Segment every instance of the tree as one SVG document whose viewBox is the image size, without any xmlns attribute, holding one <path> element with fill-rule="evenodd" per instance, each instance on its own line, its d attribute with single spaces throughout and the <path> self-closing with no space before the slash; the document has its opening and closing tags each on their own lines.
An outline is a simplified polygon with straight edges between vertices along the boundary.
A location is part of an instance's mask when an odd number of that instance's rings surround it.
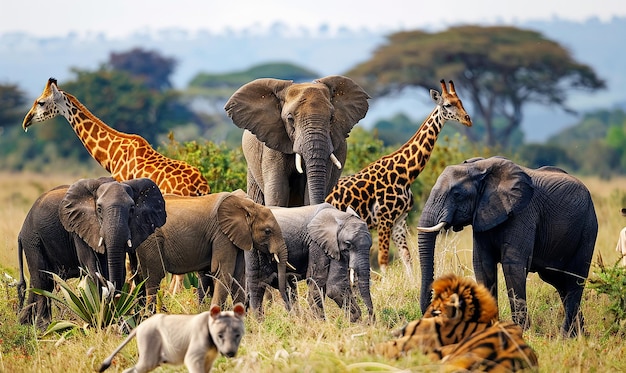
<svg viewBox="0 0 626 373">
<path fill-rule="evenodd" d="M 500 145 L 507 146 L 512 135 L 521 126 L 523 105 L 530 103 L 555 106 L 569 112 L 574 111 L 566 105 L 567 93 L 570 89 L 593 91 L 606 87 L 604 83 L 589 66 L 576 62 L 568 51 L 557 43 L 546 38 L 538 32 L 505 26 L 459 26 L 437 33 L 418 31 L 399 32 L 389 35 L 387 43 L 376 50 L 371 59 L 358 65 L 346 73 L 361 83 L 374 98 L 397 93 L 408 87 L 433 88 L 439 79 L 453 80 L 457 88 L 468 94 L 467 103 L 471 104 L 475 124 L 484 126 L 485 139 L 488 146 Z M 476 131 L 468 128 L 465 135 L 473 141 L 477 141 Z M 500 118 L 504 121 L 504 125 L 495 125 Z"/>
<path fill-rule="evenodd" d="M 149 51 L 139 48 L 135 48 L 127 52 L 117 53 L 114 52 L 110 53 L 108 64 L 112 69 L 123 71 L 135 77 L 143 79 L 146 85 L 151 89 L 166 90 L 173 88 L 169 78 L 176 66 L 176 59 L 165 57 L 154 51 Z"/>
<path fill-rule="evenodd" d="M 15 84 L 0 84 L 0 131 L 7 125 L 14 125 L 15 122 L 19 122 L 24 113 L 22 105 L 24 105 L 26 101 L 24 92 Z"/>
</svg>

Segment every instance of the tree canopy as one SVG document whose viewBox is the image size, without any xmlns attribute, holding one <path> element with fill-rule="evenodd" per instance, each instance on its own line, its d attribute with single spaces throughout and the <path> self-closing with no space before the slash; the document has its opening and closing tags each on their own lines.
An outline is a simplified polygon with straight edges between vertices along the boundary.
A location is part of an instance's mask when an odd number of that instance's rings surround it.
<svg viewBox="0 0 626 373">
<path fill-rule="evenodd" d="M 408 87 L 436 88 L 440 79 L 453 80 L 465 105 L 470 106 L 475 125 L 484 127 L 484 131 L 475 131 L 471 128 L 465 130 L 466 136 L 473 141 L 479 140 L 477 134 L 482 132 L 488 146 L 507 145 L 513 133 L 521 127 L 524 104 L 533 103 L 558 107 L 567 111 L 573 111 L 566 104 L 567 94 L 571 88 L 592 91 L 606 87 L 604 83 L 589 66 L 575 61 L 570 52 L 555 42 L 546 38 L 539 32 L 506 26 L 460 26 L 436 33 L 420 31 L 409 31 L 390 34 L 386 44 L 378 48 L 369 60 L 359 64 L 346 74 L 359 81 L 374 98 L 397 93 Z"/>
<path fill-rule="evenodd" d="M 139 48 L 135 48 L 129 51 L 117 53 L 115 52 L 110 53 L 108 64 L 111 69 L 119 71 L 123 71 L 134 77 L 142 79 L 148 88 L 160 90 L 167 90 L 172 88 L 170 77 L 175 69 L 177 61 L 173 58 L 166 57 L 155 51 L 149 51 Z"/>
</svg>

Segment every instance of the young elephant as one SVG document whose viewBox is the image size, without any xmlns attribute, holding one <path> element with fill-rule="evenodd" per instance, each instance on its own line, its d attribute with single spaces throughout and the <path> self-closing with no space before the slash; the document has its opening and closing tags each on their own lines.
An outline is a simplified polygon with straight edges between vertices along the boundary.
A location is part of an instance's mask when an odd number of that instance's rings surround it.
<svg viewBox="0 0 626 373">
<path fill-rule="evenodd" d="M 342 212 L 326 202 L 321 204 L 290 208 L 278 207 L 270 207 L 280 226 L 289 252 L 289 262 L 288 275 L 298 279 L 307 279 L 309 290 L 309 301 L 318 314 L 323 317 L 323 293 L 333 300 L 341 307 L 345 307 L 350 313 L 350 319 L 353 323 L 361 317 L 361 311 L 351 290 L 349 278 L 349 268 L 353 269 L 357 275 L 360 294 L 368 309 L 370 320 L 374 318 L 373 306 L 370 291 L 370 274 L 369 255 L 372 239 L 366 224 L 352 211 Z M 254 255 L 246 256 L 246 276 L 251 308 L 261 315 L 264 290 L 264 284 L 276 287 L 276 264 Z"/>
<path fill-rule="evenodd" d="M 198 292 L 200 302 L 205 296 L 204 290 L 213 287 L 213 278 L 201 274 L 209 273 L 215 276 L 215 285 L 211 304 L 223 305 L 230 291 L 234 302 L 244 302 L 245 298 L 243 287 L 245 265 L 243 253 L 250 251 L 267 258 L 274 258 L 278 263 L 278 280 L 281 293 L 289 310 L 290 306 L 285 289 L 286 283 L 285 276 L 287 260 L 287 248 L 279 225 L 269 209 L 250 200 L 241 190 L 233 192 L 225 192 L 195 197 L 186 197 L 170 195 L 164 196 L 168 215 L 166 223 L 137 248 L 137 254 L 141 275 L 146 279 L 146 289 L 148 297 L 151 301 L 166 271 L 175 274 L 181 274 L 198 271 L 201 284 Z M 234 291 L 237 285 L 241 290 Z"/>
<path fill-rule="evenodd" d="M 26 291 L 22 255 L 26 257 L 29 271 L 31 287 L 51 291 L 55 288 L 50 272 L 55 273 L 64 279 L 79 277 L 81 266 L 92 275 L 98 273 L 115 284 L 116 289 L 120 290 L 125 280 L 125 260 L 127 252 L 131 253 L 158 227 L 164 224 L 166 219 L 165 204 L 162 194 L 155 183 L 149 179 L 142 178 L 119 182 L 109 177 L 95 179 L 81 179 L 69 186 L 60 186 L 45 193 L 36 200 L 26 217 L 18 237 L 18 257 L 20 276 L 18 287 L 18 302 L 21 309 L 20 322 L 25 324 L 35 320 L 42 329 L 51 321 L 50 299 L 31 292 L 28 297 L 26 307 L 22 308 Z"/>
<path fill-rule="evenodd" d="M 245 330 L 243 321 L 245 314 L 244 306 L 239 303 L 234 306 L 233 311 L 221 311 L 220 307 L 215 304 L 209 311 L 194 315 L 174 315 L 158 314 L 149 318 L 136 327 L 111 355 L 104 360 L 99 370 L 101 373 L 110 366 L 114 357 L 132 338 L 137 337 L 139 359 L 135 366 L 124 371 L 138 373 L 151 371 L 163 363 L 179 365 L 184 363 L 189 372 L 209 372 L 219 352 L 227 357 L 235 357 Z"/>
</svg>

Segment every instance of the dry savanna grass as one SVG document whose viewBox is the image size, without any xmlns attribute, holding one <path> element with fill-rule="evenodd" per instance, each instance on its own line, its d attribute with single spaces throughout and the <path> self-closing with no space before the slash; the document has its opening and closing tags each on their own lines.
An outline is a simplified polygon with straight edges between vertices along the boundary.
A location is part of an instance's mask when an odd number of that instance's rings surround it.
<svg viewBox="0 0 626 373">
<path fill-rule="evenodd" d="M 437 371 L 439 366 L 418 354 L 397 360 L 388 360 L 371 354 L 369 350 L 372 345 L 390 338 L 390 332 L 419 315 L 419 270 L 416 233 L 412 228 L 409 240 L 414 257 L 414 273 L 410 279 L 399 262 L 394 262 L 382 277 L 373 276 L 372 292 L 377 318 L 374 324 L 363 322 L 351 324 L 334 303 L 326 303 L 326 321 L 316 319 L 306 303 L 306 285 L 299 286 L 300 300 L 295 310 L 288 315 L 276 293 L 272 294 L 275 300 L 266 305 L 265 318 L 261 321 L 251 317 L 246 317 L 246 333 L 237 357 L 230 359 L 219 357 L 214 366 L 214 372 L 288 372 Z M 564 340 L 558 335 L 563 313 L 556 291 L 532 273 L 528 280 L 529 311 L 533 322 L 525 337 L 538 354 L 541 372 L 598 372 L 626 370 L 626 347 L 621 337 L 607 333 L 610 318 L 607 297 L 590 289 L 585 290 L 582 308 L 585 316 L 587 336 Z M 54 335 L 43 337 L 32 328 L 18 326 L 16 314 L 16 290 L 4 276 L 0 273 L 0 372 L 88 372 L 96 370 L 102 361 L 125 337 L 114 328 L 103 330 L 88 330 L 65 337 Z M 55 176 L 8 174 L 0 174 L 0 262 L 4 271 L 17 276 L 16 238 L 26 213 L 38 195 L 56 185 L 73 182 L 81 176 Z M 625 179 L 601 180 L 583 179 L 593 193 L 600 228 L 596 248 L 596 257 L 601 254 L 605 263 L 614 263 L 619 257 L 615 250 L 617 235 L 626 222 L 619 212 L 626 202 Z M 471 228 L 463 231 L 440 236 L 437 245 L 436 274 L 453 272 L 472 277 L 471 258 Z M 193 290 L 187 289 L 176 296 L 166 295 L 164 301 L 171 313 L 195 313 L 207 307 L 198 308 Z M 133 341 L 118 355 L 109 371 L 119 372 L 136 362 L 136 346 Z M 504 290 L 504 283 L 500 274 L 500 319 L 510 320 L 510 311 Z M 185 372 L 185 367 L 163 366 L 157 372 Z M 54 313 L 56 319 L 71 318 L 68 312 L 55 306 Z"/>
</svg>

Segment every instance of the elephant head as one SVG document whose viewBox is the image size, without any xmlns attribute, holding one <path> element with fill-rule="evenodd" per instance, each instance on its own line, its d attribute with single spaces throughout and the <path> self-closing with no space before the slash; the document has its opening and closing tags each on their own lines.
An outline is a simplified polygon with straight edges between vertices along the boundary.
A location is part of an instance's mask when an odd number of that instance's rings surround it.
<svg viewBox="0 0 626 373">
<path fill-rule="evenodd" d="M 369 312 L 370 320 L 374 318 L 374 313 L 370 290 L 370 265 L 369 258 L 372 238 L 366 223 L 350 208 L 345 212 L 338 213 L 336 208 L 326 208 L 319 211 L 307 226 L 313 245 L 323 250 L 330 257 L 335 260 L 340 260 L 341 252 L 347 252 L 349 259 L 349 269 L 354 271 L 358 279 L 359 292 Z M 313 247 L 311 251 L 317 250 Z"/>
<path fill-rule="evenodd" d="M 509 217 L 525 208 L 530 202 L 534 192 L 531 178 L 521 167 L 510 161 L 499 157 L 493 157 L 488 159 L 474 158 L 466 161 L 462 164 L 446 167 L 437 180 L 423 209 L 419 222 L 418 240 L 422 278 L 420 303 L 423 312 L 430 302 L 430 287 L 434 279 L 434 256 L 436 236 L 440 230 L 452 228 L 456 232 L 471 224 L 474 232 L 484 232 L 504 223 Z"/>
<path fill-rule="evenodd" d="M 270 209 L 251 200 L 241 191 L 232 193 L 221 202 L 217 212 L 220 229 L 238 248 L 249 251 L 255 250 L 272 257 L 277 261 L 279 290 L 287 308 L 290 309 L 291 305 L 286 292 L 286 269 L 288 257 L 288 250 L 279 225 Z"/>
<path fill-rule="evenodd" d="M 282 154 L 275 162 L 292 163 L 300 174 L 305 173 L 306 182 L 293 187 L 291 199 L 299 197 L 300 204 L 315 204 L 322 203 L 327 194 L 338 181 L 347 152 L 346 139 L 354 125 L 367 114 L 369 95 L 351 79 L 341 76 L 329 76 L 310 83 L 295 83 L 291 81 L 267 78 L 255 80 L 243 86 L 233 94 L 225 106 L 226 111 L 236 125 L 251 132 L 265 146 Z M 289 175 L 280 175 L 281 170 L 272 175 L 264 171 L 266 189 L 275 187 L 281 177 L 287 182 Z M 274 200 L 271 190 L 261 190 L 266 196 L 265 204 L 269 206 L 288 206 L 283 202 Z M 253 154 L 254 159 L 247 159 L 249 167 L 252 162 L 261 162 L 259 154 Z"/>
<path fill-rule="evenodd" d="M 125 280 L 125 258 L 127 251 L 132 253 L 155 229 L 162 226 L 166 221 L 165 203 L 158 186 L 150 179 L 142 178 L 119 182 L 111 178 L 100 178 L 98 179 L 81 179 L 70 186 L 59 206 L 59 216 L 64 228 L 69 232 L 74 233 L 77 250 L 88 247 L 97 253 L 106 254 L 108 268 L 100 268 L 119 291 Z"/>
</svg>

